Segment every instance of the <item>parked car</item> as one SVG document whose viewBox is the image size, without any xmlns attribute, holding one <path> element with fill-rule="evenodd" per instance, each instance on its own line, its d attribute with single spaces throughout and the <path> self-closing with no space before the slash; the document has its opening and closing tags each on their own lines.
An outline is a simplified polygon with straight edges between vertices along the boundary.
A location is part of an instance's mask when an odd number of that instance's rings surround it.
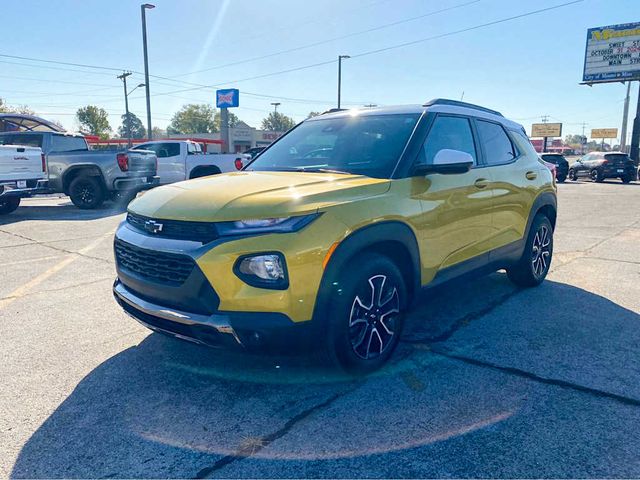
<svg viewBox="0 0 640 480">
<path fill-rule="evenodd" d="M 240 172 L 209 177 L 154 189 L 130 203 L 126 219 L 116 230 L 114 245 L 117 273 L 113 289 L 115 298 L 125 311 L 150 329 L 208 345 L 233 344 L 248 348 L 312 346 L 321 349 L 326 357 L 349 372 L 365 373 L 381 366 L 391 355 L 402 332 L 404 315 L 423 287 L 430 287 L 470 272 L 506 269 L 508 277 L 518 286 L 533 287 L 543 282 L 551 264 L 556 213 L 556 188 L 550 171 L 541 163 L 522 126 L 487 108 L 439 98 L 423 105 L 379 108 L 324 114 L 306 120 L 285 134 Z M 322 159 L 305 157 L 305 152 L 332 146 Z"/>
<path fill-rule="evenodd" d="M 153 152 L 141 150 L 130 150 L 126 152 L 104 151 L 91 151 L 84 137 L 80 135 L 50 131 L 0 132 L 0 144 L 22 145 L 41 148 L 45 156 L 48 179 L 48 190 L 52 193 L 64 193 L 70 196 L 72 202 L 78 207 L 84 209 L 98 208 L 105 200 L 122 196 L 129 197 L 137 191 L 157 185 L 159 180 L 156 174 L 156 156 Z"/>
<path fill-rule="evenodd" d="M 263 151 L 264 151 L 266 147 L 252 147 L 254 148 L 250 148 L 243 153 L 249 155 L 252 159 L 254 158 Z"/>
<path fill-rule="evenodd" d="M 539 155 L 542 160 L 551 164 L 555 165 L 556 178 L 558 182 L 564 182 L 568 176 L 569 164 L 565 157 L 561 154 L 557 153 L 540 153 Z"/>
<path fill-rule="evenodd" d="M 602 182 L 606 179 L 611 178 L 620 178 L 624 183 L 628 183 L 636 178 L 636 167 L 634 163 L 626 153 L 620 152 L 592 152 L 582 157 L 570 166 L 568 176 L 570 180 L 576 181 L 580 178 L 586 177 L 596 182 Z"/>
<path fill-rule="evenodd" d="M 176 140 L 161 140 L 148 142 L 135 146 L 133 150 L 143 150 L 155 152 L 158 160 L 158 167 L 157 171 L 161 185 L 199 177 L 240 170 L 250 160 L 250 156 L 242 154 L 233 154 L 203 153 L 200 144 L 192 141 Z"/>
<path fill-rule="evenodd" d="M 29 147 L 17 145 L 1 145 L 0 150 L 0 215 L 8 214 L 17 209 L 20 204 L 21 198 L 27 197 L 44 190 L 47 184 L 45 159 L 41 149 L 37 147 Z"/>
</svg>

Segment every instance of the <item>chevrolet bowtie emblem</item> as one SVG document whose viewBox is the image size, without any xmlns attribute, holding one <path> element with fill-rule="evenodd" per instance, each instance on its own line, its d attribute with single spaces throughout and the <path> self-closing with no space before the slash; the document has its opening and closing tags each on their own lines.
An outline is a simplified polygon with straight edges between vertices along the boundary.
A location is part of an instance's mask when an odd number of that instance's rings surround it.
<svg viewBox="0 0 640 480">
<path fill-rule="evenodd" d="M 163 228 L 163 224 L 155 221 L 153 220 L 146 220 L 144 224 L 145 230 L 151 233 L 155 234 L 161 232 Z"/>
</svg>

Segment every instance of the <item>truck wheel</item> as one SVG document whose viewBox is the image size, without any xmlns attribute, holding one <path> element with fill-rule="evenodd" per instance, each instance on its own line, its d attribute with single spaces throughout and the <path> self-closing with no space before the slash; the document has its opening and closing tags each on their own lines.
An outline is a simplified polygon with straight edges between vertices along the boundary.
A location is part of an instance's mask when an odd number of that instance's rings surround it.
<svg viewBox="0 0 640 480">
<path fill-rule="evenodd" d="M 200 167 L 194 169 L 191 173 L 189 178 L 192 179 L 199 178 L 212 175 L 220 174 L 222 172 L 216 167 Z"/>
<path fill-rule="evenodd" d="M 21 198 L 17 197 L 11 196 L 13 197 L 8 197 L 4 199 L 0 199 L 0 215 L 8 214 L 16 210 L 20 204 Z"/>
<path fill-rule="evenodd" d="M 74 205 L 81 209 L 94 209 L 99 207 L 105 201 L 105 193 L 102 186 L 97 178 L 85 175 L 81 175 L 73 179 L 69 187 L 69 195 Z"/>
<path fill-rule="evenodd" d="M 356 256 L 341 273 L 341 288 L 333 290 L 327 299 L 328 310 L 324 322 L 326 333 L 324 356 L 351 374 L 364 374 L 380 368 L 391 356 L 398 343 L 403 324 L 403 315 L 408 304 L 407 289 L 400 270 L 391 260 L 382 255 L 366 253 Z"/>
<path fill-rule="evenodd" d="M 549 270 L 552 258 L 553 250 L 553 228 L 548 218 L 542 214 L 537 214 L 532 223 L 523 254 L 520 260 L 514 265 L 507 269 L 508 278 L 515 284 L 521 287 L 531 287 L 539 285 L 545 278 Z"/>
</svg>

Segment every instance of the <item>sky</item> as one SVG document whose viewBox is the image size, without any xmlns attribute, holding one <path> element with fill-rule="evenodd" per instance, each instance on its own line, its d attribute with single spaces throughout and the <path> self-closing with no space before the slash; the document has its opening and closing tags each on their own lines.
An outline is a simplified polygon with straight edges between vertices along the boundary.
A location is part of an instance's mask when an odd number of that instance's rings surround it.
<svg viewBox="0 0 640 480">
<path fill-rule="evenodd" d="M 154 0 L 155 9 L 147 11 L 152 124 L 166 129 L 174 113 L 185 103 L 214 103 L 216 88 L 239 88 L 241 106 L 232 112 L 255 128 L 272 109 L 271 102 L 281 102 L 277 110 L 301 122 L 310 111 L 321 111 L 337 106 L 337 55 L 351 55 L 342 62 L 342 107 L 422 103 L 433 98 L 461 99 L 497 110 L 527 127 L 546 115 L 550 121 L 563 123 L 563 134 L 582 134 L 583 123 L 587 137 L 591 128 L 620 128 L 626 87 L 618 82 L 590 87 L 581 84 L 587 28 L 640 21 L 640 0 L 588 0 L 487 26 L 482 25 L 562 4 L 571 0 Z M 144 81 L 140 2 L 129 0 L 2 0 L 3 40 L 0 49 L 0 95 L 10 106 L 29 105 L 38 115 L 61 122 L 68 129 L 77 131 L 76 108 L 90 104 L 106 108 L 113 131 L 120 125 L 124 107 L 122 83 L 116 76 L 124 70 L 135 72 L 128 79 L 129 89 Z M 147 123 L 143 87 L 130 94 L 130 110 Z M 633 118 L 640 81 L 632 87 L 631 114 Z M 7 57 L 2 54 L 77 65 L 69 65 Z M 376 52 L 405 42 L 409 45 Z"/>
</svg>

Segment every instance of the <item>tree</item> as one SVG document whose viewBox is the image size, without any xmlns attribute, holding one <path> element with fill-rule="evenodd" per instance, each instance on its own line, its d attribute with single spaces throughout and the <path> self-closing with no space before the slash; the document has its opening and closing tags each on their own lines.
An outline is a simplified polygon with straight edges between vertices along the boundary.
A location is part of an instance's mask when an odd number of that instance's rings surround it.
<svg viewBox="0 0 640 480">
<path fill-rule="evenodd" d="M 233 128 L 237 125 L 240 120 L 239 119 L 236 115 L 229 111 L 228 116 L 229 128 Z M 219 110 L 217 110 L 215 114 L 214 120 L 219 131 L 220 127 L 221 129 L 222 123 L 221 118 L 221 114 Z"/>
<path fill-rule="evenodd" d="M 76 117 L 80 125 L 81 130 L 84 128 L 86 132 L 93 135 L 97 135 L 101 137 L 107 137 L 111 129 L 108 119 L 108 114 L 104 109 L 93 105 L 87 105 L 89 106 L 79 108 L 76 113 Z"/>
<path fill-rule="evenodd" d="M 152 135 L 154 139 L 165 137 L 167 136 L 167 130 L 163 129 L 159 127 L 152 127 Z"/>
<path fill-rule="evenodd" d="M 570 134 L 565 136 L 565 144 L 570 145 L 580 145 L 584 142 L 586 142 L 586 138 L 580 135 L 572 135 Z"/>
<path fill-rule="evenodd" d="M 276 112 L 271 112 L 266 118 L 262 120 L 262 129 L 267 130 L 282 132 L 286 131 L 296 125 L 296 122 L 291 118 L 283 114 Z"/>
<path fill-rule="evenodd" d="M 189 104 L 183 106 L 173 117 L 167 129 L 167 133 L 172 134 L 185 134 L 208 133 L 214 133 L 220 130 L 215 121 L 215 113 L 213 107 L 206 104 Z"/>
<path fill-rule="evenodd" d="M 35 111 L 34 111 L 26 105 L 22 105 L 15 107 L 8 106 L 5 102 L 4 99 L 0 98 L 0 113 L 17 113 L 22 114 L 35 115 Z"/>
<path fill-rule="evenodd" d="M 131 138 L 137 139 L 146 137 L 146 130 L 141 120 L 133 113 L 129 112 L 129 117 L 125 114 L 121 116 L 122 120 L 122 125 L 118 129 L 118 135 L 123 138 L 128 138 L 128 131 L 127 127 L 130 127 L 131 134 Z"/>
<path fill-rule="evenodd" d="M 320 112 L 315 111 L 311 111 L 307 116 L 307 119 L 320 115 Z"/>
</svg>

